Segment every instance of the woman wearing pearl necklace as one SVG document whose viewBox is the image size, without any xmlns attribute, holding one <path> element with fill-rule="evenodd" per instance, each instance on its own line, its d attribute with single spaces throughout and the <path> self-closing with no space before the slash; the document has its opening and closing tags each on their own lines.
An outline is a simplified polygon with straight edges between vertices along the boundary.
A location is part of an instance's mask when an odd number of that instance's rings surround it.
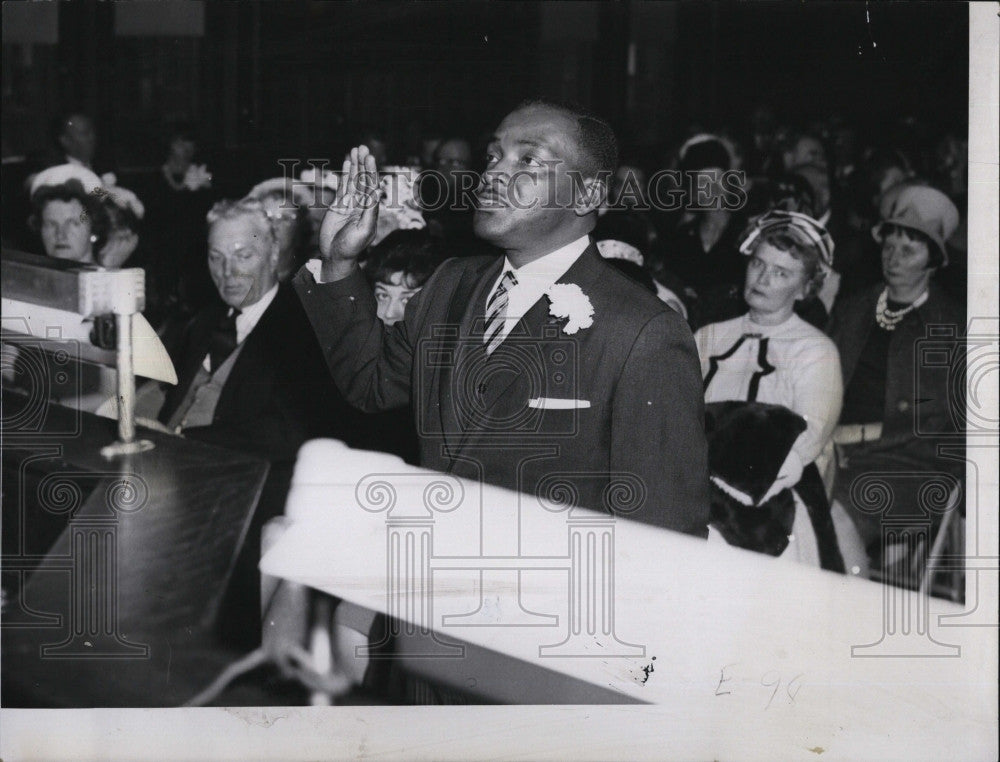
<svg viewBox="0 0 1000 762">
<path fill-rule="evenodd" d="M 915 523 L 940 521 L 940 512 L 924 504 L 928 494 L 917 475 L 951 474 L 961 480 L 964 463 L 938 455 L 938 444 L 957 438 L 961 424 L 960 396 L 951 387 L 962 380 L 954 374 L 965 353 L 954 351 L 945 366 L 926 360 L 919 347 L 931 337 L 944 339 L 942 349 L 959 349 L 965 323 L 964 307 L 953 302 L 936 284 L 933 275 L 948 263 L 947 242 L 960 223 L 958 210 L 945 194 L 929 186 L 903 183 L 888 191 L 881 201 L 880 221 L 872 233 L 882 246 L 881 259 L 884 282 L 835 306 L 830 332 L 840 351 L 844 380 L 844 405 L 834 440 L 838 448 L 838 466 L 833 495 L 851 514 L 868 548 L 873 567 L 884 564 L 882 528 L 887 520 L 898 518 L 901 511 L 907 511 Z M 852 495 L 851 486 L 881 473 L 893 501 L 881 513 L 859 503 L 859 495 Z"/>
</svg>

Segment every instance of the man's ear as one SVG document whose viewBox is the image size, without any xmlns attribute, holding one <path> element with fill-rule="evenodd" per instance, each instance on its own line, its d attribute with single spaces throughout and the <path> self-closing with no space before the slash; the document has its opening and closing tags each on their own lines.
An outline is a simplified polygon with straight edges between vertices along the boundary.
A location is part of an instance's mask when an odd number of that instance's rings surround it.
<svg viewBox="0 0 1000 762">
<path fill-rule="evenodd" d="M 575 192 L 574 207 L 576 215 L 582 217 L 595 212 L 604 205 L 608 197 L 610 182 L 610 172 L 600 172 L 595 176 L 582 178 L 582 182 L 575 184 Z"/>
</svg>

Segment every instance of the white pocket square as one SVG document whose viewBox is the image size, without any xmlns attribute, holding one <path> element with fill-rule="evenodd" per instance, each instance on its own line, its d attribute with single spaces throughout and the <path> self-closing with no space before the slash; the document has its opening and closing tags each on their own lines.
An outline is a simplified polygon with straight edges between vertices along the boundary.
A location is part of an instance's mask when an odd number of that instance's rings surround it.
<svg viewBox="0 0 1000 762">
<path fill-rule="evenodd" d="M 591 408 L 591 403 L 587 400 L 583 400 L 568 398 L 555 398 L 542 397 L 538 398 L 533 398 L 528 400 L 528 407 L 536 409 L 552 409 L 561 410 L 582 409 Z"/>
</svg>

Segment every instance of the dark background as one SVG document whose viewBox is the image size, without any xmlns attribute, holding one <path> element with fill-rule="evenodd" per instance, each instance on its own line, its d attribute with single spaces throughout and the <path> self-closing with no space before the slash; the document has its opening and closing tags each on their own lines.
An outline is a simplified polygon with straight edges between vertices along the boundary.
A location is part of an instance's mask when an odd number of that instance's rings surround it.
<svg viewBox="0 0 1000 762">
<path fill-rule="evenodd" d="M 100 139 L 98 163 L 127 171 L 158 167 L 166 156 L 163 144 L 167 124 L 185 119 L 198 125 L 203 156 L 219 180 L 241 196 L 255 180 L 281 173 L 275 162 L 281 157 L 338 159 L 363 127 L 372 126 L 389 135 L 392 161 L 416 149 L 421 132 L 436 129 L 477 137 L 494 126 L 505 111 L 524 98 L 539 95 L 575 101 L 611 118 L 629 154 L 659 163 L 666 148 L 694 129 L 727 127 L 738 133 L 757 104 L 767 103 L 782 118 L 801 122 L 838 113 L 865 132 L 890 130 L 908 115 L 935 130 L 967 130 L 968 8 L 964 3 L 912 2 L 655 3 L 632 0 L 617 3 L 445 2 L 322 3 L 309 0 L 119 3 L 78 0 L 52 3 L 6 1 L 3 5 L 3 158 L 39 153 L 47 147 L 49 120 L 62 109 L 80 109 L 96 118 Z"/>
</svg>

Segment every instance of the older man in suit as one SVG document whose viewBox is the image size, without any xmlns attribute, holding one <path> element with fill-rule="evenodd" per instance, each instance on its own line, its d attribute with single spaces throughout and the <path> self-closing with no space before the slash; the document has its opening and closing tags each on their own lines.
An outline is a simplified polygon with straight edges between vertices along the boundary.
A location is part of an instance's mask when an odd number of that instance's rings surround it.
<svg viewBox="0 0 1000 762">
<path fill-rule="evenodd" d="M 292 461 L 301 443 L 312 436 L 339 434 L 348 438 L 358 417 L 334 395 L 331 412 L 328 384 L 324 383 L 325 370 L 316 340 L 308 333 L 305 314 L 291 290 L 278 285 L 278 242 L 260 201 L 246 200 L 237 202 L 220 202 L 209 212 L 208 267 L 220 299 L 199 312 L 187 327 L 174 354 L 180 382 L 169 392 L 158 417 L 163 424 L 187 437 L 260 455 L 274 462 Z"/>
<path fill-rule="evenodd" d="M 294 282 L 319 339 L 334 379 L 349 402 L 367 411 L 414 404 L 423 466 L 533 494 L 551 503 L 569 502 L 700 536 L 707 534 L 708 482 L 701 379 L 695 344 L 684 321 L 655 297 L 604 262 L 589 237 L 618 157 L 613 132 L 601 119 L 553 104 L 530 101 L 506 116 L 491 140 L 474 220 L 475 234 L 504 251 L 504 257 L 469 257 L 446 261 L 407 306 L 403 320 L 386 330 L 377 319 L 375 303 L 358 269 L 357 258 L 374 236 L 377 215 L 374 159 L 363 145 L 353 150 L 344 165 L 346 179 L 321 229 L 321 267 L 301 270 Z"/>
<path fill-rule="evenodd" d="M 260 456 L 272 465 L 238 564 L 223 618 L 229 635 L 240 645 L 251 646 L 259 643 L 259 581 L 255 567 L 259 558 L 259 531 L 266 520 L 282 512 L 296 453 L 303 442 L 313 437 L 334 437 L 350 441 L 358 430 L 360 416 L 328 384 L 323 359 L 301 305 L 289 287 L 278 285 L 279 245 L 263 204 L 256 200 L 217 203 L 209 213 L 208 266 L 220 299 L 197 313 L 187 327 L 173 355 L 180 382 L 169 391 L 159 414 L 160 421 L 171 430 L 186 437 Z"/>
</svg>

